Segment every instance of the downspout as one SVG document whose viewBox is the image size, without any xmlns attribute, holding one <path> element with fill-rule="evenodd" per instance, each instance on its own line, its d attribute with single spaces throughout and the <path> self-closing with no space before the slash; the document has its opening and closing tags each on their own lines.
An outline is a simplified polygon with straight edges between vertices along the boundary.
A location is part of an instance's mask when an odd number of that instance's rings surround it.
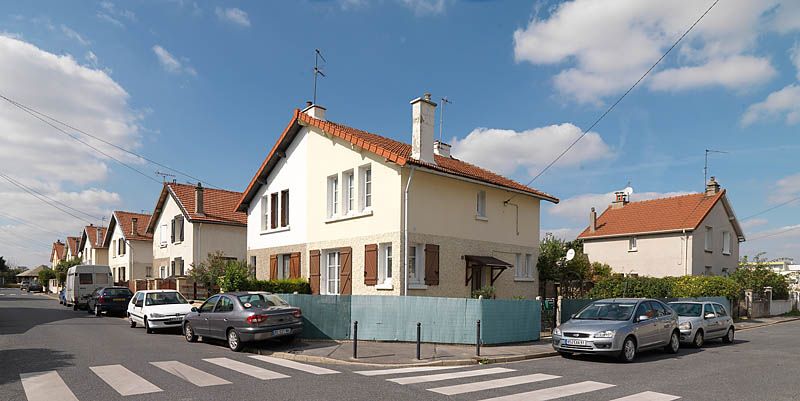
<svg viewBox="0 0 800 401">
<path fill-rule="evenodd" d="M 684 237 L 684 268 L 685 272 L 684 275 L 689 275 L 688 270 L 688 255 L 689 251 L 688 244 L 688 236 L 685 229 L 684 230 L 683 228 L 682 233 Z"/>
<path fill-rule="evenodd" d="M 519 205 L 517 204 L 511 203 L 507 200 L 503 202 L 505 206 L 510 205 L 515 206 L 516 210 L 515 220 L 516 222 L 516 235 L 519 236 Z"/>
<path fill-rule="evenodd" d="M 407 254 L 409 249 L 408 240 L 408 197 L 411 184 L 416 166 L 412 166 L 404 191 L 404 220 L 403 227 L 404 233 L 403 246 L 404 244 L 403 252 L 404 258 L 403 295 L 407 297 L 408 285 L 408 274 L 409 270 L 408 261 L 409 259 Z"/>
</svg>

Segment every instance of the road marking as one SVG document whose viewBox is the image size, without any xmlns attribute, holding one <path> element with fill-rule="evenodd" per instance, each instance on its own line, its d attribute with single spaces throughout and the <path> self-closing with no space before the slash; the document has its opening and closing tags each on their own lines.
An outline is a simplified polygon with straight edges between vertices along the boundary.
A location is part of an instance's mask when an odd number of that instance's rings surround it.
<svg viewBox="0 0 800 401">
<path fill-rule="evenodd" d="M 591 392 L 616 386 L 614 385 L 591 381 L 586 381 L 578 383 L 548 388 L 527 392 L 515 394 L 482 400 L 483 401 L 543 401 L 561 398 L 579 394 Z"/>
<path fill-rule="evenodd" d="M 339 372 L 334 370 L 301 363 L 294 361 L 259 355 L 254 355 L 249 357 L 262 361 L 292 369 L 298 370 L 317 375 L 334 374 Z"/>
<path fill-rule="evenodd" d="M 161 362 L 151 362 L 149 363 L 163 370 L 187 381 L 197 386 L 202 387 L 226 384 L 230 384 L 230 382 L 223 379 L 200 370 L 177 361 L 163 361 Z"/>
<path fill-rule="evenodd" d="M 220 358 L 212 358 L 202 359 L 205 361 L 220 366 L 263 380 L 267 380 L 283 378 L 289 378 L 289 376 L 238 361 L 222 357 Z"/>
<path fill-rule="evenodd" d="M 53 400 L 66 401 L 79 401 L 56 371 L 46 371 L 48 372 L 21 373 L 20 378 L 28 401 L 49 401 Z"/>
<path fill-rule="evenodd" d="M 432 371 L 454 369 L 458 368 L 462 368 L 465 366 L 426 366 L 422 367 L 399 368 L 389 369 L 360 371 L 353 372 L 366 376 L 373 376 L 384 375 L 399 374 Z"/>
<path fill-rule="evenodd" d="M 465 371 L 446 373 L 424 376 L 417 376 L 389 379 L 388 380 L 402 385 L 420 383 L 453 379 L 479 376 L 511 372 L 516 371 L 512 369 L 502 368 L 491 368 L 487 369 L 478 369 Z"/>
<path fill-rule="evenodd" d="M 647 392 L 643 392 L 622 398 L 618 398 L 611 401 L 670 401 L 679 399 L 682 397 L 649 391 L 645 391 Z"/>
<path fill-rule="evenodd" d="M 117 364 L 115 365 L 110 365 L 90 367 L 93 372 L 122 396 L 152 393 L 161 391 L 163 390 L 148 381 L 127 369 L 121 365 Z"/>
<path fill-rule="evenodd" d="M 559 376 L 544 374 L 531 374 L 529 375 L 520 376 L 477 382 L 469 383 L 429 389 L 430 391 L 446 395 L 452 395 L 505 387 L 537 382 L 559 378 Z"/>
</svg>

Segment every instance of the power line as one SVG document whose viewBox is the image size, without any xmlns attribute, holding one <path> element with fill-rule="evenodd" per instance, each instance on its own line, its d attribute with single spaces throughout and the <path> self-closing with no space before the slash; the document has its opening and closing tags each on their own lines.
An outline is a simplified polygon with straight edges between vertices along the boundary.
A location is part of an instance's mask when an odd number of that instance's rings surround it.
<svg viewBox="0 0 800 401">
<path fill-rule="evenodd" d="M 752 218 L 763 214 L 781 207 L 793 202 L 800 200 L 800 197 L 796 197 L 766 209 L 756 213 L 743 218 L 742 217 L 742 221 L 747 220 Z"/>
<path fill-rule="evenodd" d="M 66 232 L 59 232 L 51 230 L 22 218 L 5 213 L 0 212 L 0 217 L 4 217 L 10 220 L 15 221 L 19 223 L 27 225 L 31 227 L 36 228 L 43 231 L 60 236 Z"/>
<path fill-rule="evenodd" d="M 780 231 L 764 235 L 754 237 L 748 240 L 748 241 L 752 241 L 771 237 L 786 233 L 791 231 L 800 229 L 800 225 L 797 225 Z"/>
<path fill-rule="evenodd" d="M 639 83 L 643 81 L 654 69 L 693 29 L 713 8 L 721 0 L 715 0 L 707 10 L 681 35 L 651 67 L 601 115 L 586 129 L 582 130 L 582 134 L 554 159 L 548 164 L 535 176 L 524 185 L 528 186 L 545 173 L 551 167 L 567 153 L 587 134 L 607 116 L 630 92 L 637 87 Z M 508 202 L 518 194 L 514 193 L 506 202 Z"/>
<path fill-rule="evenodd" d="M 74 208 L 61 202 L 51 198 L 27 186 L 0 172 L 0 177 L 5 179 L 12 184 L 23 190 L 36 198 L 49 205 L 73 217 L 91 224 L 95 222 L 86 219 L 70 212 L 63 208 L 69 209 L 87 216 L 94 219 L 99 220 L 99 218 L 87 213 Z M 56 204 L 62 205 L 64 208 L 60 207 Z"/>
</svg>

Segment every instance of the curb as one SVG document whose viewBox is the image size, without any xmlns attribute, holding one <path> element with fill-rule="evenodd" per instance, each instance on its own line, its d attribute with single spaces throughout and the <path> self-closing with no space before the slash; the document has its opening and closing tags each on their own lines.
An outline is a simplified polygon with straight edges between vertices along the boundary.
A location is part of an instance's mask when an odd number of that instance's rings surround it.
<svg viewBox="0 0 800 401">
<path fill-rule="evenodd" d="M 735 329 L 738 331 L 745 331 L 763 327 L 779 324 L 789 322 L 800 320 L 800 317 L 793 317 L 795 318 L 791 318 L 774 322 L 765 323 L 761 324 L 754 325 L 750 327 L 738 328 Z"/>
</svg>

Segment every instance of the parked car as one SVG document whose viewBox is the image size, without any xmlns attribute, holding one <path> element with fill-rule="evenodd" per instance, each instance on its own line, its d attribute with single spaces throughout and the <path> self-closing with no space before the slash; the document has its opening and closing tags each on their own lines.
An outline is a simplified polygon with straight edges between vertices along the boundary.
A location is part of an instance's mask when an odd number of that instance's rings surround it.
<svg viewBox="0 0 800 401">
<path fill-rule="evenodd" d="M 63 305 L 66 305 L 65 292 L 65 288 L 62 288 L 59 292 L 59 303 Z"/>
<path fill-rule="evenodd" d="M 67 278 L 65 284 L 66 291 L 65 296 L 67 306 L 72 306 L 74 311 L 86 307 L 89 298 L 96 289 L 113 284 L 111 270 L 109 266 L 99 265 L 78 265 L 70 268 L 67 273 Z"/>
<path fill-rule="evenodd" d="M 127 304 L 127 313 L 130 323 L 130 327 L 134 328 L 139 324 L 143 325 L 148 334 L 153 333 L 154 329 L 175 328 L 180 328 L 185 315 L 191 311 L 192 307 L 184 297 L 176 290 L 148 290 L 136 292 Z"/>
<path fill-rule="evenodd" d="M 724 343 L 731 343 L 734 341 L 735 331 L 733 320 L 723 305 L 711 302 L 682 302 L 671 302 L 669 305 L 675 310 L 679 317 L 679 328 L 681 335 L 681 342 L 691 344 L 695 347 L 701 347 L 708 340 L 721 338 Z"/>
<path fill-rule="evenodd" d="M 244 343 L 279 338 L 288 341 L 303 331 L 302 313 L 299 308 L 291 306 L 278 296 L 267 292 L 233 292 L 211 296 L 198 308 L 192 308 L 191 313 L 187 314 L 183 323 L 183 333 L 188 342 L 196 342 L 199 336 L 226 340 L 230 349 L 239 352 L 243 347 Z"/>
<path fill-rule="evenodd" d="M 27 291 L 30 292 L 43 292 L 44 290 L 42 285 L 38 283 L 32 283 L 28 286 Z"/>
<path fill-rule="evenodd" d="M 133 294 L 127 287 L 119 286 L 103 287 L 94 291 L 89 299 L 87 307 L 87 311 L 97 316 L 101 316 L 103 312 L 124 314 L 126 313 L 128 304 Z"/>
<path fill-rule="evenodd" d="M 678 315 L 668 306 L 660 301 L 652 299 L 605 299 L 592 302 L 559 327 L 553 330 L 552 342 L 553 348 L 563 356 L 569 356 L 573 354 L 604 354 L 617 356 L 622 362 L 632 362 L 639 352 L 650 349 L 661 348 L 673 354 L 678 352 L 680 344 L 680 333 L 678 327 Z"/>
</svg>

